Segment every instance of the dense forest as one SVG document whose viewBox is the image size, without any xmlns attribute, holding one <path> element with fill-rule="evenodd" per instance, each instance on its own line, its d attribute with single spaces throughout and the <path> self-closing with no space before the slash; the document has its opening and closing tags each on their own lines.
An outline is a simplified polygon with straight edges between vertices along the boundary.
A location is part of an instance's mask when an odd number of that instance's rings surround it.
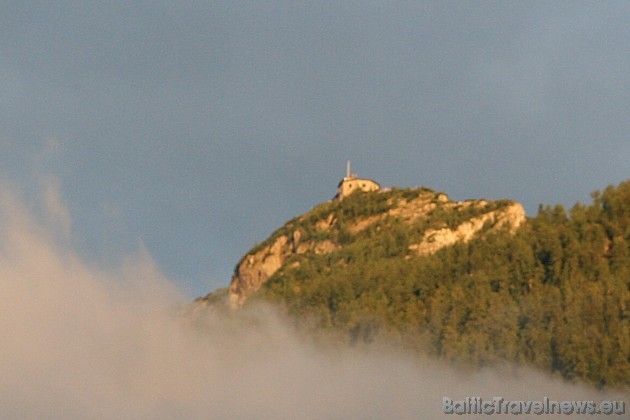
<svg viewBox="0 0 630 420">
<path fill-rule="evenodd" d="M 354 236 L 343 227 L 357 218 L 386 212 L 391 194 L 357 193 L 339 203 L 325 203 L 299 220 L 306 235 L 323 235 L 343 245 L 332 253 L 297 255 L 279 270 L 251 300 L 262 299 L 278 303 L 303 327 L 336 331 L 352 343 L 370 342 L 380 335 L 395 337 L 407 348 L 450 362 L 480 366 L 510 363 L 533 366 L 571 380 L 582 380 L 601 387 L 630 385 L 630 180 L 592 194 L 593 204 L 577 204 L 567 212 L 561 205 L 540 207 L 537 216 L 528 218 L 516 233 L 489 229 L 471 241 L 443 248 L 433 255 L 410 255 L 409 246 L 431 222 L 439 221 L 452 226 L 473 215 L 475 207 L 471 206 L 469 212 L 435 211 L 434 218 L 410 225 L 388 214 Z M 331 210 L 339 220 L 339 228 L 323 233 L 313 228 Z M 397 190 L 398 197 L 420 195 L 424 190 Z M 499 208 L 502 202 L 491 204 Z"/>
</svg>

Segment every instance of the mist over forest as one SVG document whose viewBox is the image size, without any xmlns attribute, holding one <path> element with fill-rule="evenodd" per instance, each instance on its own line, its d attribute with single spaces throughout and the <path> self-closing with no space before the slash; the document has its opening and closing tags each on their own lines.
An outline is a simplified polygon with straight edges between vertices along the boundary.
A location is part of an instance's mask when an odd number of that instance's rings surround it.
<svg viewBox="0 0 630 420">
<path fill-rule="evenodd" d="M 99 267 L 82 260 L 72 248 L 71 234 L 67 229 L 70 215 L 51 184 L 37 200 L 25 200 L 25 194 L 8 182 L 0 190 L 0 284 L 4 294 L 0 330 L 4 342 L 0 350 L 0 415 L 4 418 L 329 418 L 440 418 L 442 411 L 442 397 L 495 396 L 517 399 L 555 399 L 622 400 L 627 394 L 610 390 L 603 393 L 587 385 L 569 384 L 526 368 L 466 370 L 379 345 L 352 347 L 315 342 L 298 333 L 290 321 L 270 307 L 253 305 L 229 317 L 213 311 L 192 318 L 184 309 L 189 304 L 159 270 L 149 254 L 141 248 L 125 257 L 117 267 Z"/>
</svg>

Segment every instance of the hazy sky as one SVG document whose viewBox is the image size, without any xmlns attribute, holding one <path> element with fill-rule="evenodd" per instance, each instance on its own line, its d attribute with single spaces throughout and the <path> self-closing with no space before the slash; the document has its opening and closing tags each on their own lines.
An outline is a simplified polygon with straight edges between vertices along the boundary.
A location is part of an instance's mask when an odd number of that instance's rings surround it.
<svg viewBox="0 0 630 420">
<path fill-rule="evenodd" d="M 453 198 L 511 198 L 522 202 L 530 215 L 540 203 L 572 205 L 575 201 L 588 201 L 590 192 L 630 177 L 630 2 L 614 2 L 320 1 L 24 1 L 4 1 L 0 9 L 0 178 L 19 188 L 27 198 L 43 192 L 73 247 L 96 265 L 108 266 L 131 250 L 143 246 L 186 296 L 195 297 L 227 284 L 238 257 L 287 220 L 332 197 L 349 158 L 355 171 L 386 186 L 425 186 L 448 193 Z"/>
</svg>

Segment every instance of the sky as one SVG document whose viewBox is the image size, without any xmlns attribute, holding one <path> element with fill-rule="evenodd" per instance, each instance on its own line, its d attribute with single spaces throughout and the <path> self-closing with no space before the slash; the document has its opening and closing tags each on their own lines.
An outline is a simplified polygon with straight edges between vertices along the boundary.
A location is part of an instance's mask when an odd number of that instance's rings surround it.
<svg viewBox="0 0 630 420">
<path fill-rule="evenodd" d="M 239 257 L 286 221 L 333 197 L 349 158 L 354 172 L 388 186 L 423 186 L 447 193 L 453 199 L 510 198 L 521 202 L 529 215 L 535 215 L 539 204 L 589 202 L 590 192 L 628 179 L 630 151 L 630 6 L 629 2 L 543 1 L 518 2 L 414 1 L 134 1 L 19 1 L 3 2 L 0 14 L 0 182 L 19 192 L 28 208 L 55 220 L 59 235 L 90 265 L 114 270 L 130 251 L 146 253 L 185 297 L 193 298 L 227 285 Z"/>
</svg>

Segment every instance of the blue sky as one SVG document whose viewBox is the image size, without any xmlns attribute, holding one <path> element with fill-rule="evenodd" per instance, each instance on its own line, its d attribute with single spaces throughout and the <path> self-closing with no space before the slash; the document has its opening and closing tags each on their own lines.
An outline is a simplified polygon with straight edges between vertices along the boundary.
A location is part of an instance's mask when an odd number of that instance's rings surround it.
<svg viewBox="0 0 630 420">
<path fill-rule="evenodd" d="M 530 215 L 541 204 L 587 202 L 592 191 L 627 179 L 630 154 L 630 4 L 626 2 L 520 2 L 238 1 L 206 2 L 178 1 L 19 1 L 4 2 L 0 16 L 0 177 L 29 197 L 49 190 L 67 209 L 56 214 L 70 233 L 72 246 L 95 265 L 112 265 L 142 245 L 183 292 L 192 298 L 228 284 L 234 266 L 242 254 L 287 220 L 332 197 L 350 158 L 355 172 L 389 186 L 425 186 L 445 192 L 453 198 L 511 198 L 522 202 Z"/>
</svg>

